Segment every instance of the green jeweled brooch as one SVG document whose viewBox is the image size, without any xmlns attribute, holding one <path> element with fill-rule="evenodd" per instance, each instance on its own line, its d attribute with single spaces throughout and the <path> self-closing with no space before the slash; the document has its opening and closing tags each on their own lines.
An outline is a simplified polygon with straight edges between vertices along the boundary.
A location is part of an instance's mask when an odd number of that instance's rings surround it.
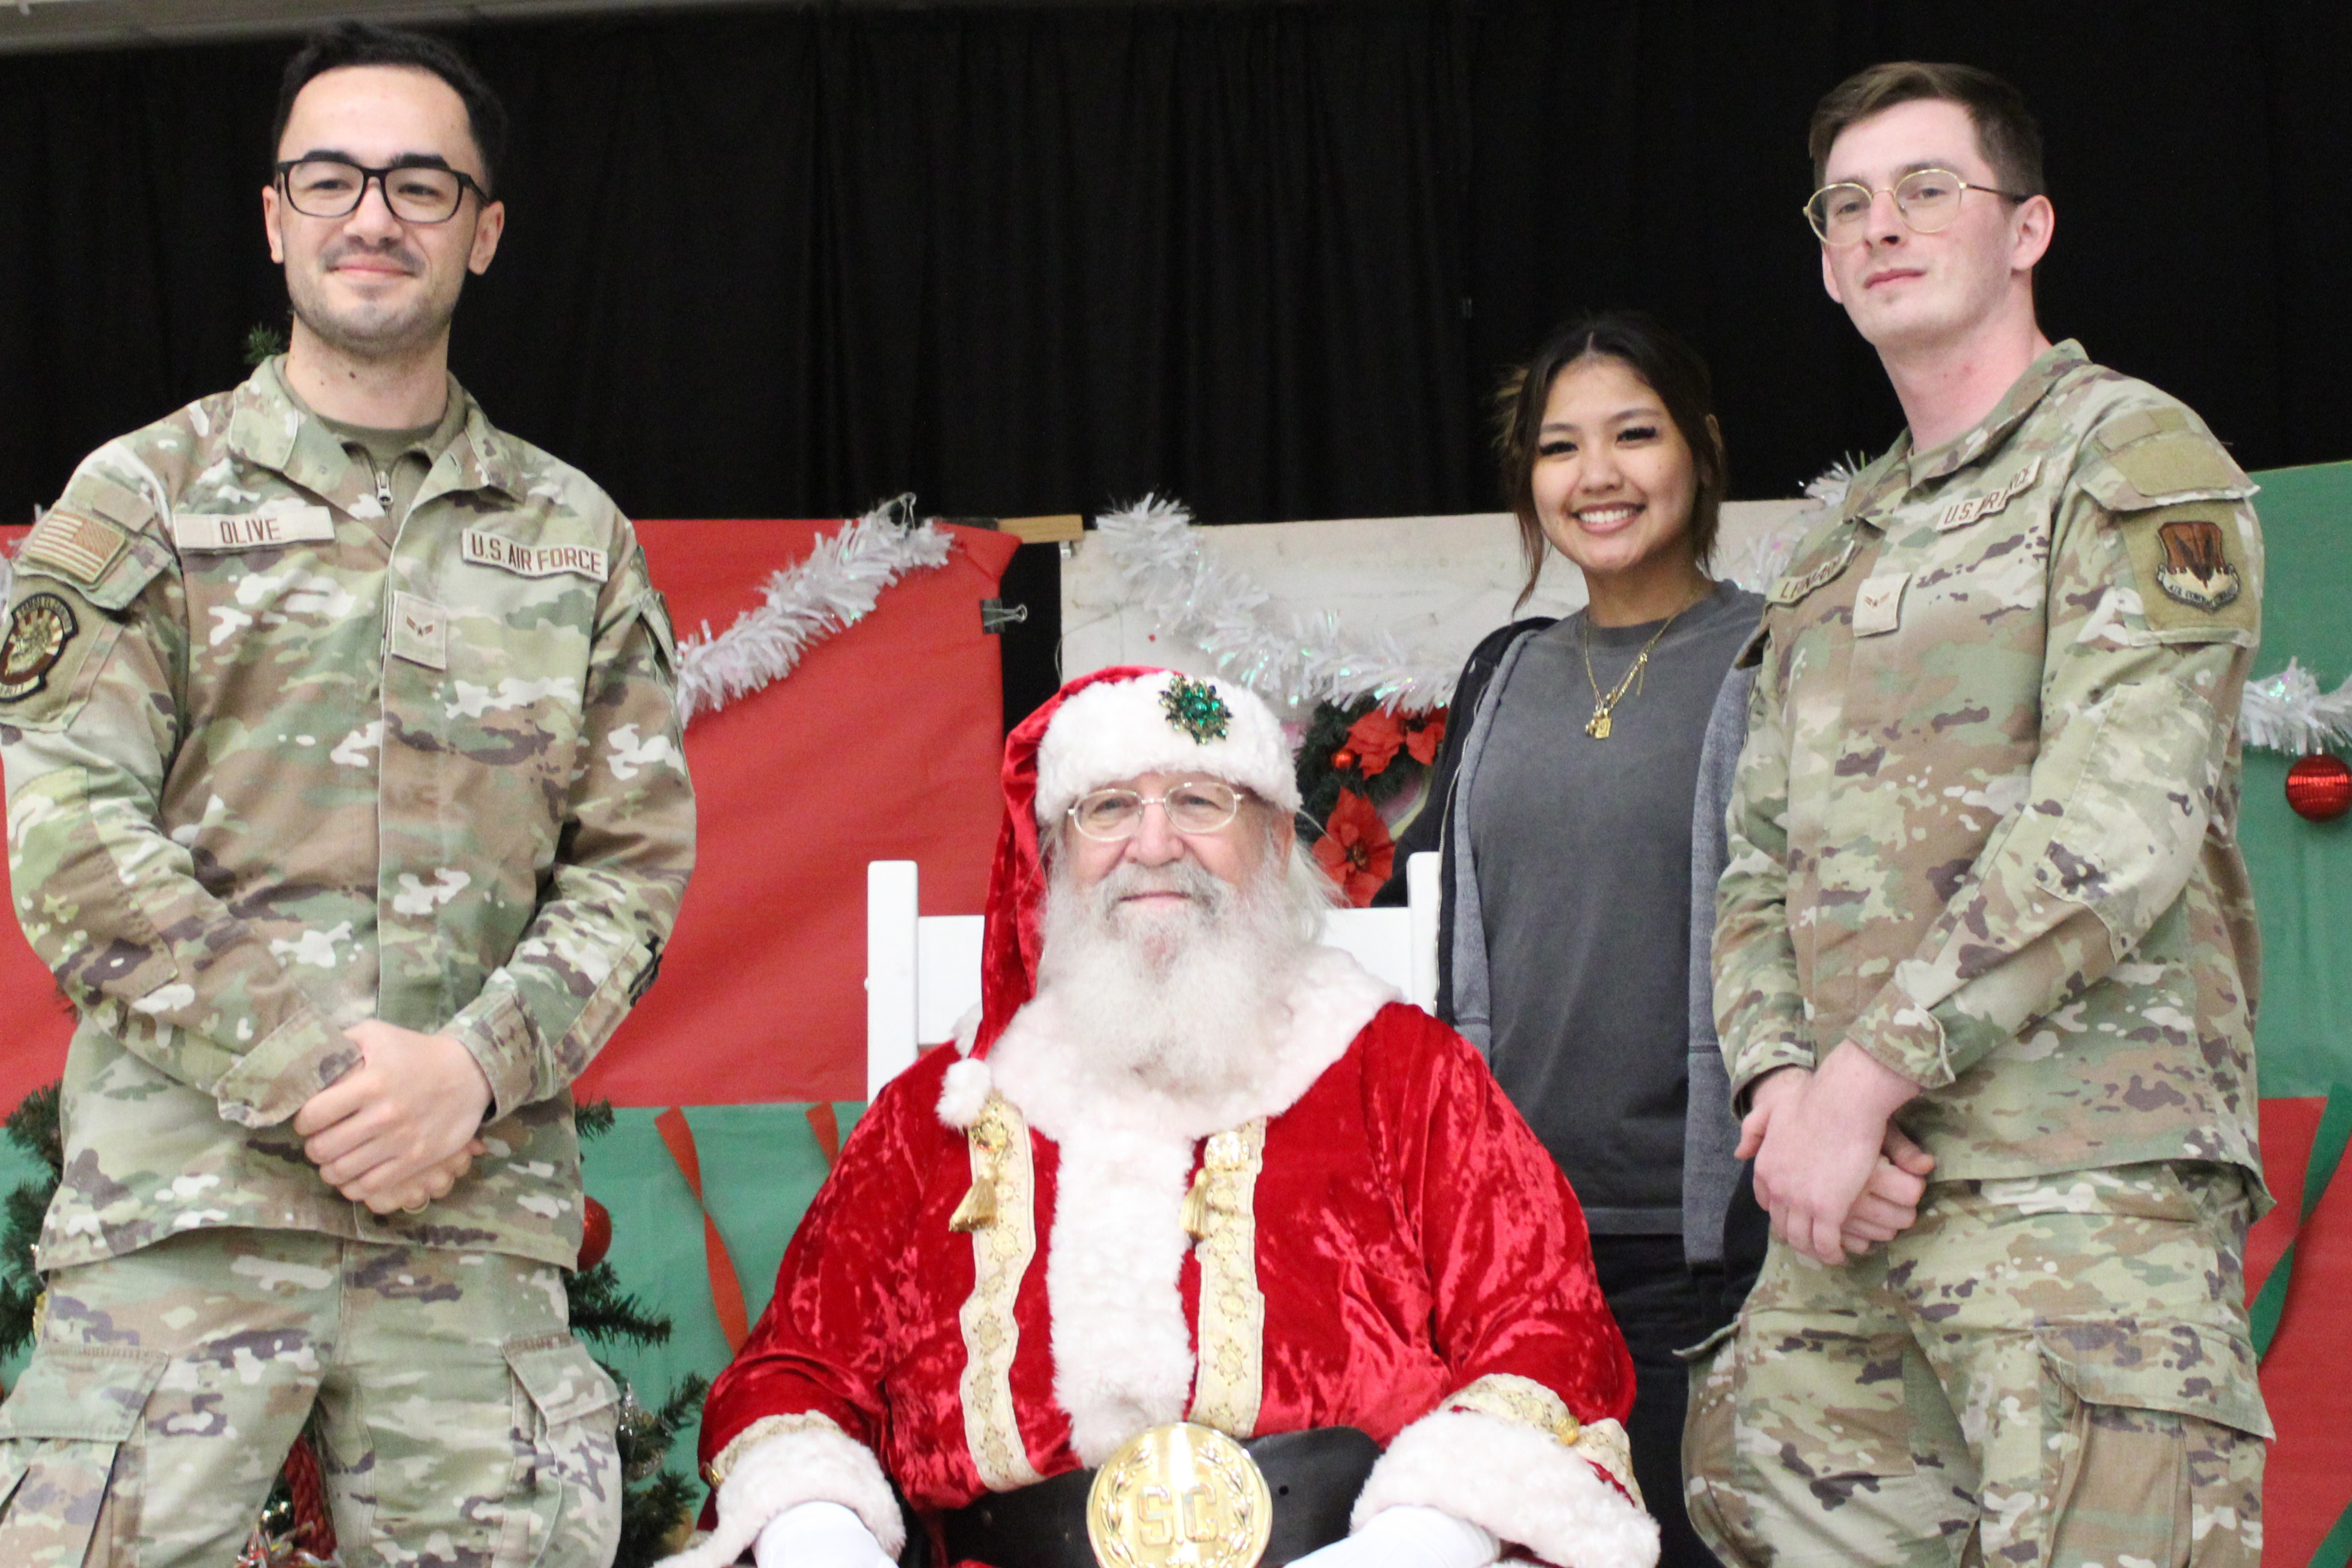
<svg viewBox="0 0 2352 1568">
<path fill-rule="evenodd" d="M 1189 735 L 1198 744 L 1226 737 L 1232 715 L 1230 708 L 1210 683 L 1179 674 L 1173 677 L 1160 697 L 1161 706 L 1172 727 Z"/>
</svg>

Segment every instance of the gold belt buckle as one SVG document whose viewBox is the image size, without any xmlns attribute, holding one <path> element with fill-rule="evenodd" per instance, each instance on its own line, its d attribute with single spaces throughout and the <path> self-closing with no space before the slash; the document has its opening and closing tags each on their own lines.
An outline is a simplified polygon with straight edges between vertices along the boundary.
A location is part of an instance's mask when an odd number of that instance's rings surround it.
<svg viewBox="0 0 2352 1568">
<path fill-rule="evenodd" d="M 1250 1455 L 1234 1439 L 1211 1427 L 1187 1421 L 1152 1427 L 1129 1441 L 1098 1470 L 1087 1494 L 1087 1521 L 1090 1542 L 1100 1568 L 1255 1568 L 1270 1540 L 1272 1499 L 1266 1480 Z"/>
</svg>

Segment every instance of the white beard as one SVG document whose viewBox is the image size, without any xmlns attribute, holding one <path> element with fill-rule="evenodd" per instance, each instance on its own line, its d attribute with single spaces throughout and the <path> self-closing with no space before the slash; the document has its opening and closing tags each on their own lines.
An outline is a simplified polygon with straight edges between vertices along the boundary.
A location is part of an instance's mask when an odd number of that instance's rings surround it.
<svg viewBox="0 0 2352 1568">
<path fill-rule="evenodd" d="M 1071 1037 L 1084 1042 L 1086 1071 L 1108 1078 L 1126 1077 L 1181 1100 L 1220 1096 L 1243 1086 L 1266 1065 L 1301 965 L 1315 948 L 1329 891 L 1312 862 L 1294 853 L 1286 865 L 1272 865 L 1240 888 L 1190 861 L 1153 868 L 1123 862 L 1091 888 L 1077 887 L 1060 863 L 1053 868 L 1043 915 L 1038 990 L 1051 996 Z M 1142 891 L 1174 891 L 1188 900 L 1173 909 L 1123 906 L 1121 898 Z"/>
</svg>

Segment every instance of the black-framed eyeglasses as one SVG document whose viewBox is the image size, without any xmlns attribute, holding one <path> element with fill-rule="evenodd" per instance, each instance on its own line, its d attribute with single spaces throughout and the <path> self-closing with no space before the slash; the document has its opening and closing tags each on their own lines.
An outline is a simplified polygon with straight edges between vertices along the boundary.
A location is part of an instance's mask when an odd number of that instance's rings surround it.
<svg viewBox="0 0 2352 1568">
<path fill-rule="evenodd" d="M 1902 222 L 1916 234 L 1933 234 L 1948 228 L 1958 218 L 1965 193 L 1972 189 L 2018 203 L 2031 198 L 2025 193 L 2011 193 L 1969 181 L 1950 170 L 1932 168 L 1911 171 L 1889 188 L 1875 189 L 1853 181 L 1831 184 L 1814 193 L 1805 205 L 1805 215 L 1817 235 L 1827 244 L 1847 244 L 1863 237 L 1876 194 L 1883 189 L 1893 196 Z"/>
<path fill-rule="evenodd" d="M 1069 821 L 1079 833 L 1100 841 L 1117 841 L 1131 838 L 1139 829 L 1147 806 L 1160 804 L 1172 829 L 1185 834 L 1210 834 L 1220 831 L 1235 820 L 1244 798 L 1241 792 L 1219 779 L 1197 779 L 1173 784 L 1161 795 L 1149 796 L 1132 789 L 1114 788 L 1097 790 L 1080 798 L 1066 810 Z"/>
<path fill-rule="evenodd" d="M 316 218 L 341 218 L 358 210 L 371 181 L 381 187 L 388 209 L 403 222 L 426 225 L 445 222 L 455 215 L 469 188 L 484 204 L 491 199 L 486 189 L 464 172 L 431 163 L 399 163 L 376 169 L 341 159 L 313 157 L 279 162 L 276 166 L 279 186 L 295 212 Z"/>
</svg>

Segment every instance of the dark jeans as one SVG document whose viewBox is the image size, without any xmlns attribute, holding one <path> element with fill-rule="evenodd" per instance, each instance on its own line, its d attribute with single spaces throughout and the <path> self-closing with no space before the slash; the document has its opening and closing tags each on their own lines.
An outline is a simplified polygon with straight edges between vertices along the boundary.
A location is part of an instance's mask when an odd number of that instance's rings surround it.
<svg viewBox="0 0 2352 1568">
<path fill-rule="evenodd" d="M 1634 1475 L 1648 1509 L 1662 1527 L 1661 1568 L 1718 1568 L 1717 1561 L 1695 1532 L 1686 1516 L 1681 1464 L 1681 1443 L 1687 1396 L 1686 1366 L 1672 1354 L 1706 1337 L 1717 1322 L 1719 1291 L 1695 1278 L 1685 1261 L 1679 1236 L 1592 1236 L 1591 1240 L 1599 1281 L 1630 1349 L 1637 1378 L 1635 1401 L 1628 1426 Z"/>
</svg>

